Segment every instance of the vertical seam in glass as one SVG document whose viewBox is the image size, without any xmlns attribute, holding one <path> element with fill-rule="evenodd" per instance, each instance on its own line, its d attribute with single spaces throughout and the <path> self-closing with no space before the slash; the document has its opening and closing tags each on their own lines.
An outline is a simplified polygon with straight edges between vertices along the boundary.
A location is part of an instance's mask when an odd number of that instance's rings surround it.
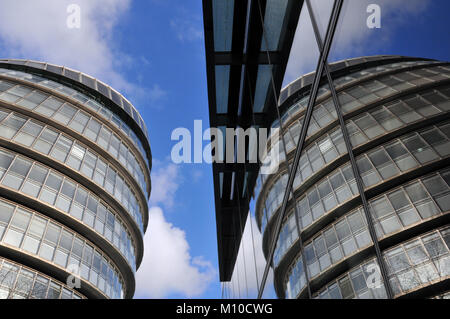
<svg viewBox="0 0 450 319">
<path fill-rule="evenodd" d="M 353 149 L 343 117 L 340 105 L 332 79 L 328 63 L 328 61 L 324 61 L 324 68 L 334 104 L 339 121 L 349 157 L 355 179 L 362 202 L 364 211 L 368 225 L 368 227 L 374 246 L 377 260 L 380 266 L 381 274 L 387 290 L 388 299 L 393 299 L 392 289 L 388 277 L 385 263 L 382 257 L 372 218 L 371 217 L 367 200 L 358 167 L 353 153 Z M 312 8 L 309 0 L 306 1 L 318 46 L 322 49 L 323 45 L 315 18 L 312 12 Z"/>
<path fill-rule="evenodd" d="M 343 0 L 335 0 L 329 22 L 325 39 L 325 45 L 320 51 L 320 55 L 311 91 L 311 97 L 308 104 L 307 113 L 304 119 L 304 122 L 297 146 L 292 168 L 289 174 L 288 182 L 284 193 L 281 211 L 281 213 L 277 218 L 274 238 L 278 237 L 281 229 L 281 223 L 286 211 L 288 199 L 288 193 L 292 186 L 297 169 L 304 142 L 306 137 L 307 131 L 312 114 L 314 103 L 317 96 L 320 81 L 324 66 L 324 63 L 327 58 L 329 52 L 343 2 Z M 260 299 L 262 294 L 262 289 L 265 285 L 268 273 L 269 263 L 266 263 L 266 265 L 261 286 L 258 292 L 258 299 Z M 272 241 L 269 253 L 269 259 L 272 260 L 275 248 L 275 241 Z"/>
<path fill-rule="evenodd" d="M 353 150 L 348 133 L 341 111 L 339 102 L 335 91 L 332 85 L 330 72 L 329 72 L 328 63 L 325 68 L 325 72 L 326 72 L 336 110 L 339 120 L 342 132 L 349 156 L 350 161 L 355 179 L 361 199 L 366 219 L 367 219 L 368 227 L 374 246 L 377 260 L 380 266 L 381 274 L 387 288 L 387 294 L 389 299 L 393 299 L 392 290 L 388 278 L 385 263 L 381 255 L 381 251 L 379 245 L 378 239 L 376 235 L 374 226 L 369 209 L 367 200 L 358 167 L 357 168 L 356 160 L 353 153 Z"/>
<path fill-rule="evenodd" d="M 263 31 L 263 37 L 265 44 L 266 50 L 265 50 L 267 57 L 269 65 L 273 65 L 271 61 L 270 54 L 268 50 L 268 43 L 265 26 L 264 25 L 264 19 L 262 14 L 262 10 L 260 0 L 258 0 L 258 5 L 261 23 Z M 271 83 L 274 99 L 274 103 L 277 113 L 278 120 L 279 120 L 281 124 L 281 118 L 278 106 L 278 96 L 276 92 L 274 80 L 273 75 L 273 67 L 271 70 Z M 286 143 L 284 137 L 284 131 L 282 126 L 280 124 L 280 131 L 282 138 L 281 138 L 285 155 L 286 160 L 284 163 L 286 167 L 286 171 L 289 172 L 290 171 L 287 153 Z M 300 227 L 298 223 L 298 213 L 296 205 L 294 205 L 294 211 L 296 218 L 296 227 L 299 237 L 299 241 L 300 251 L 303 251 L 303 242 L 301 236 Z M 302 262 L 304 267 L 306 281 L 307 283 L 308 296 L 311 297 L 311 291 L 309 283 L 309 278 L 307 270 L 305 266 L 305 258 L 302 253 Z M 296 197 L 291 187 L 290 192 L 292 195 L 294 203 L 296 202 Z M 276 243 L 279 235 L 279 231 L 273 239 Z M 273 261 L 273 254 L 271 260 L 272 267 L 274 268 Z M 264 287 L 261 288 L 264 289 Z"/>
</svg>

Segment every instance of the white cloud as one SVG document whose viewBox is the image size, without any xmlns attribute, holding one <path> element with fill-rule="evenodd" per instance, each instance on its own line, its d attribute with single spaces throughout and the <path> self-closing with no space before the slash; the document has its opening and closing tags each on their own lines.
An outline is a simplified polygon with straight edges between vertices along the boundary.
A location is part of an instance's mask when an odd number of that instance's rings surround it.
<svg viewBox="0 0 450 319">
<path fill-rule="evenodd" d="M 255 218 L 249 214 L 245 225 L 237 259 L 231 282 L 226 284 L 229 293 L 234 295 L 226 297 L 239 298 L 256 298 L 266 264 L 266 261 L 262 249 L 262 235 L 258 229 Z M 271 268 L 265 285 L 263 298 L 271 298 L 275 297 L 273 289 L 273 272 Z"/>
<path fill-rule="evenodd" d="M 137 273 L 137 279 L 136 296 L 140 298 L 165 298 L 171 295 L 176 294 L 185 296 L 189 298 L 200 296 L 208 287 L 212 280 L 216 279 L 216 272 L 211 263 L 205 260 L 201 257 L 191 257 L 189 252 L 190 248 L 184 231 L 168 222 L 165 218 L 161 207 L 152 207 L 149 211 L 149 226 L 144 241 L 145 251 L 144 258 L 140 269 Z"/>
<path fill-rule="evenodd" d="M 119 22 L 126 19 L 132 0 L 113 0 L 103 1 L 81 0 L 21 0 L 1 0 L 0 5 L 0 39 L 1 57 L 6 58 L 19 58 L 39 60 L 69 67 L 91 75 L 105 82 L 126 95 L 138 105 L 149 99 L 153 104 L 162 94 L 163 90 L 157 85 L 149 90 L 123 76 L 123 72 L 143 63 L 143 57 L 134 57 L 121 50 L 118 39 L 120 35 L 117 29 Z M 66 12 L 69 4 L 77 4 L 80 9 L 80 28 L 69 28 L 66 21 L 72 12 Z"/>
<path fill-rule="evenodd" d="M 430 0 L 376 0 L 354 0 L 344 2 L 330 54 L 329 61 L 334 61 L 342 59 L 364 55 L 368 49 L 380 51 L 391 41 L 394 30 L 418 18 L 427 6 Z M 307 9 L 305 4 L 301 14 L 293 44 L 284 81 L 284 85 L 304 74 L 315 70 L 319 53 Z M 322 40 L 323 40 L 332 6 L 334 1 L 330 0 L 311 1 L 319 27 L 322 31 Z M 367 6 L 372 3 L 377 3 L 381 8 L 381 29 L 369 29 L 366 24 L 367 18 L 370 14 L 366 12 Z"/>
<path fill-rule="evenodd" d="M 154 107 L 159 108 L 161 108 L 159 102 L 167 97 L 168 93 L 164 90 L 157 84 L 154 84 L 153 87 L 148 90 L 148 94 L 147 94 L 149 99 L 152 103 Z"/>
<path fill-rule="evenodd" d="M 191 171 L 191 175 L 193 183 L 197 183 L 198 182 L 202 179 L 203 175 L 203 171 L 199 169 L 194 169 Z"/>
<path fill-rule="evenodd" d="M 176 16 L 170 21 L 170 26 L 175 33 L 178 39 L 182 42 L 189 42 L 201 40 L 203 39 L 202 19 L 200 15 L 193 14 L 184 9 L 180 7 Z"/>
<path fill-rule="evenodd" d="M 216 271 L 212 264 L 201 256 L 190 256 L 190 246 L 187 240 L 185 231 L 175 226 L 166 220 L 162 207 L 171 209 L 174 205 L 176 192 L 183 180 L 178 166 L 171 163 L 167 164 L 154 159 L 154 167 L 152 175 L 152 190 L 149 213 L 149 225 L 144 240 L 145 251 L 143 260 L 136 277 L 136 290 L 135 297 L 140 298 L 164 298 L 172 296 L 182 296 L 190 298 L 200 296 L 209 286 L 213 280 L 218 280 Z"/>
<path fill-rule="evenodd" d="M 179 166 L 174 164 L 170 163 L 165 166 L 164 167 L 163 163 L 155 159 L 153 161 L 153 167 L 151 175 L 152 181 L 152 191 L 150 201 L 150 205 L 163 205 L 167 208 L 172 208 L 174 205 L 174 200 L 175 194 L 178 189 L 181 182 L 182 182 L 182 178 L 179 171 Z"/>
<path fill-rule="evenodd" d="M 100 78 L 119 89 L 129 89 L 130 85 L 121 75 L 114 71 L 115 67 L 123 59 L 115 60 L 115 48 L 110 45 L 115 42 L 113 30 L 118 21 L 127 10 L 131 0 L 92 1 L 88 0 L 63 0 L 57 1 L 49 0 L 31 1 L 2 0 L 0 4 L 0 36 L 3 42 L 2 55 L 37 59 L 74 68 Z M 79 5 L 81 12 L 81 21 L 80 28 L 68 28 L 67 23 L 68 16 L 67 7 L 73 3 Z"/>
</svg>

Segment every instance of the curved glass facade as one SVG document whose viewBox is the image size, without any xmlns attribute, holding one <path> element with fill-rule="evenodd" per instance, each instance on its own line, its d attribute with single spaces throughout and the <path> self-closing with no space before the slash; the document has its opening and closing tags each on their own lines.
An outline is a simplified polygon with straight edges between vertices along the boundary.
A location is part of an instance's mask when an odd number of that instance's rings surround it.
<svg viewBox="0 0 450 319">
<path fill-rule="evenodd" d="M 110 208 L 103 203 L 96 195 L 72 180 L 57 172 L 23 157 L 17 156 L 13 152 L 9 152 L 0 148 L 0 181 L 1 187 L 12 189 L 26 196 L 37 199 L 49 206 L 58 209 L 63 213 L 68 214 L 94 230 L 104 237 L 119 250 L 125 255 L 134 272 L 136 265 L 135 249 L 131 239 L 130 233 L 120 217 Z"/>
<path fill-rule="evenodd" d="M 135 155 L 130 150 L 125 141 L 115 134 L 113 134 L 112 130 L 98 121 L 95 117 L 90 115 L 86 112 L 77 109 L 75 105 L 67 103 L 60 99 L 53 97 L 43 91 L 35 90 L 22 85 L 15 85 L 11 82 L 2 80 L 1 84 L 2 92 L 0 99 L 6 102 L 13 103 L 19 107 L 23 107 L 43 116 L 51 118 L 62 125 L 67 126 L 91 141 L 96 143 L 115 158 L 132 173 L 141 187 L 142 191 L 146 192 L 147 186 L 144 176 L 144 169 L 139 165 Z"/>
<path fill-rule="evenodd" d="M 384 283 L 380 283 L 376 288 L 371 288 L 366 284 L 372 272 L 369 270 L 373 267 L 380 267 L 375 259 L 371 259 L 354 268 L 344 275 L 330 283 L 313 297 L 317 299 L 384 299 L 387 297 Z"/>
<path fill-rule="evenodd" d="M 102 253 L 103 252 L 85 239 L 50 219 L 40 214 L 4 202 L 0 202 L 1 221 L 0 232 L 0 242 L 4 245 L 10 246 L 22 251 L 27 254 L 36 255 L 48 262 L 63 268 L 75 267 L 79 267 L 81 277 L 111 298 L 123 298 L 124 294 L 123 279 L 116 267 L 109 258 Z"/>
<path fill-rule="evenodd" d="M 41 62 L 14 60 L 1 60 L 0 77 L 0 256 L 4 257 L 0 273 L 8 269 L 6 285 L 0 284 L 0 298 L 130 298 L 134 295 L 135 281 L 134 276 L 143 256 L 143 237 L 148 221 L 148 199 L 150 195 L 151 154 L 145 125 L 137 111 L 122 95 L 103 83 L 82 73 Z M 67 284 L 70 278 L 77 278 L 81 284 L 72 289 Z M 27 281 L 27 289 L 21 289 L 21 281 Z M 126 112 L 118 111 L 117 106 Z"/>
<path fill-rule="evenodd" d="M 6 259 L 0 257 L 0 299 L 85 299 L 84 296 L 70 288 L 66 285 L 53 279 L 52 278 L 32 269 Z"/>
<path fill-rule="evenodd" d="M 138 202 L 130 186 L 125 182 L 125 178 L 121 175 L 113 165 L 109 165 L 107 161 L 98 155 L 92 150 L 68 136 L 55 129 L 33 120 L 28 119 L 16 113 L 11 113 L 0 111 L 0 138 L 29 147 L 35 151 L 51 157 L 55 160 L 65 164 L 71 168 L 92 180 L 113 196 L 132 213 L 133 218 L 139 226 L 141 231 L 143 231 L 142 217 L 141 218 Z"/>
<path fill-rule="evenodd" d="M 379 65 L 373 66 L 378 57 L 371 57 L 370 67 L 365 67 L 368 59 L 338 62 L 341 67 L 339 75 L 332 78 L 337 100 L 332 97 L 328 84 L 320 86 L 311 117 L 284 219 L 277 237 L 273 261 L 275 276 L 275 290 L 280 298 L 387 298 L 387 288 L 394 297 L 425 294 L 429 286 L 449 279 L 450 267 L 447 256 L 449 245 L 447 228 L 435 228 L 444 225 L 450 208 L 450 171 L 447 167 L 450 153 L 450 65 L 436 61 L 398 61 L 394 63 L 379 58 Z M 308 74 L 288 85 L 280 94 L 281 126 L 284 135 L 278 141 L 269 133 L 268 148 L 278 142 L 281 162 L 292 162 L 308 105 L 311 79 L 315 74 Z M 278 172 L 271 175 L 259 174 L 255 189 L 257 222 L 264 236 L 263 249 L 266 254 L 272 242 L 288 179 L 285 165 L 281 164 Z M 380 269 L 380 260 L 376 255 L 375 244 L 380 246 L 383 259 L 382 263 L 388 274 L 389 283 L 382 282 L 376 287 L 370 284 L 372 269 Z M 409 257 L 402 261 L 403 268 L 396 266 L 394 257 L 413 247 L 423 258 L 415 262 Z M 347 135 L 356 164 L 353 168 L 343 134 Z M 342 112 L 345 129 L 341 128 L 335 102 Z M 365 194 L 361 194 L 354 173 L 356 169 Z M 280 121 L 276 120 L 271 129 L 280 128 Z M 367 212 L 362 202 L 362 195 L 367 201 Z M 376 232 L 371 235 L 370 226 Z"/>
<path fill-rule="evenodd" d="M 45 70 L 51 75 L 56 75 L 65 77 L 65 81 L 71 80 L 78 84 L 82 84 L 114 102 L 114 104 L 123 109 L 129 115 L 142 131 L 142 133 L 148 138 L 148 134 L 146 125 L 142 118 L 135 108 L 129 101 L 113 88 L 97 79 L 93 78 L 86 74 L 66 67 L 55 65 L 49 63 L 37 61 L 13 59 L 1 59 L 0 62 L 13 69 L 22 69 L 21 66 L 22 66 L 34 71 L 33 73 L 39 73 L 39 70 Z M 27 77 L 33 78 L 31 74 Z"/>
</svg>

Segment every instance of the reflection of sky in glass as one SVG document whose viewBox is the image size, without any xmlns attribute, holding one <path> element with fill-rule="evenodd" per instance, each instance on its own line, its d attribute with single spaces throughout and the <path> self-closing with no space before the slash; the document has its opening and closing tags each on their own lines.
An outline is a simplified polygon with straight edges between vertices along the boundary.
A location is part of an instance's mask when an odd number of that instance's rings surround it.
<svg viewBox="0 0 450 319">
<path fill-rule="evenodd" d="M 213 10 L 214 32 L 214 47 L 215 51 L 230 51 L 232 44 L 233 19 L 234 9 L 234 0 L 213 0 L 212 3 Z"/>
</svg>

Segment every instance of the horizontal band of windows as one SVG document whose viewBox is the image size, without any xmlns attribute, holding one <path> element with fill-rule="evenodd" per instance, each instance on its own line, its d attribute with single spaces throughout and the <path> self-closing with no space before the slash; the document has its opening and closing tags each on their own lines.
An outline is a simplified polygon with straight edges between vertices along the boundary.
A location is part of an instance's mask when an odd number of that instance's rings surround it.
<svg viewBox="0 0 450 319">
<path fill-rule="evenodd" d="M 72 138 L 55 129 L 36 121 L 11 112 L 0 111 L 0 137 L 21 145 L 50 157 L 55 160 L 61 162 L 77 172 L 83 174 L 117 199 L 124 204 L 122 200 L 131 201 L 133 206 L 137 205 L 137 200 L 126 180 L 109 162 L 98 155 L 93 151 Z M 143 198 L 145 205 L 147 199 Z"/>
<path fill-rule="evenodd" d="M 450 87 L 444 87 L 434 88 L 422 89 L 421 93 L 407 94 L 407 95 L 373 107 L 369 111 L 364 110 L 363 114 L 359 113 L 349 118 L 346 122 L 347 130 L 348 130 L 353 148 L 368 142 L 372 139 L 379 136 L 430 118 L 450 111 Z M 340 131 L 338 125 L 334 104 L 332 102 L 327 106 L 328 112 L 321 106 L 315 108 L 313 114 L 319 112 L 317 116 L 325 122 L 319 128 L 313 124 L 315 118 L 313 118 L 308 131 L 309 138 L 306 141 L 305 148 L 308 149 L 315 143 L 322 143 L 328 133 Z M 284 139 L 286 146 L 289 160 L 291 158 L 302 127 L 302 118 L 285 130 Z M 284 144 L 278 141 L 279 158 L 285 160 Z M 263 180 L 263 185 L 265 176 L 262 176 Z"/>
<path fill-rule="evenodd" d="M 43 116 L 64 126 L 85 137 L 90 141 L 94 142 L 116 159 L 133 175 L 140 186 L 143 192 L 147 192 L 146 171 L 139 163 L 137 158 L 123 140 L 104 124 L 100 122 L 94 117 L 71 104 L 57 98 L 49 95 L 44 92 L 3 80 L 0 80 L 0 95 L 0 99 L 8 103 L 13 103 L 20 108 L 26 109 Z"/>
<path fill-rule="evenodd" d="M 89 97 L 84 94 L 62 84 L 51 80 L 46 79 L 36 75 L 14 70 L 11 70 L 0 68 L 0 75 L 9 78 L 22 81 L 33 86 L 38 86 L 46 90 L 53 92 L 58 92 L 60 95 L 73 100 L 101 116 L 107 121 L 114 124 L 118 128 L 132 141 L 143 156 L 149 161 L 146 153 L 140 140 L 129 126 L 118 116 L 106 107 L 97 101 Z"/>
<path fill-rule="evenodd" d="M 125 209 L 134 221 L 139 227 L 142 234 L 144 229 L 143 217 L 147 217 L 143 208 L 147 206 L 147 202 L 140 191 L 141 200 L 138 202 L 135 195 L 123 180 L 117 176 L 118 173 L 113 169 L 108 169 L 109 177 L 104 182 L 109 196 L 112 192 L 114 194 L 116 190 L 123 192 L 123 187 L 127 187 L 132 195 L 127 198 L 123 196 L 120 203 L 117 198 L 113 199 L 122 205 L 126 205 Z M 52 162 L 56 164 L 53 159 L 62 158 L 62 152 L 65 152 L 70 145 L 70 141 L 62 134 L 50 127 L 52 126 L 52 122 L 50 121 L 49 127 L 41 130 L 33 143 L 33 150 L 48 156 L 49 153 L 52 152 Z M 5 126 L 9 127 L 7 131 L 17 131 L 13 135 L 13 139 L 17 134 L 21 134 L 21 132 L 17 133 L 18 130 L 29 130 L 23 123 L 28 120 L 28 113 L 24 113 L 25 117 L 20 116 L 22 124 L 15 124 L 5 123 Z M 74 146 L 74 154 L 68 154 L 64 160 L 69 161 L 69 156 L 73 159 L 77 159 L 77 155 L 83 155 L 83 148 L 79 149 Z M 36 117 L 41 122 L 45 120 L 38 115 L 31 114 L 31 117 Z M 92 146 L 90 143 L 82 138 L 84 144 Z M 21 145 L 23 143 L 17 143 L 17 148 L 26 147 Z M 31 122 L 31 126 L 35 127 L 36 122 Z M 15 125 L 19 125 L 19 129 L 12 127 Z M 15 114 L 21 112 L 21 110 L 16 110 Z M 56 125 L 59 130 L 65 130 Z M 75 166 L 76 161 L 71 159 Z M 100 166 L 103 163 L 97 162 Z M 56 141 L 59 146 L 55 145 Z M 119 182 L 116 184 L 117 178 Z M 143 207 L 141 209 L 141 203 Z"/>
<path fill-rule="evenodd" d="M 0 258 L 0 299 L 86 299 L 86 297 L 62 283 L 42 273 L 31 268 L 26 267 L 20 264 L 4 258 Z"/>
<path fill-rule="evenodd" d="M 413 224 L 428 217 L 435 217 L 441 213 L 446 211 L 449 207 L 444 203 L 448 196 L 444 193 L 435 199 L 424 198 L 420 209 L 408 207 L 399 219 L 399 216 L 393 221 L 390 215 L 393 212 L 386 210 L 386 216 L 382 216 L 387 220 L 383 220 L 382 225 L 376 225 L 376 232 L 380 239 L 389 234 L 389 230 L 395 231 L 399 225 L 404 225 L 407 223 Z M 389 194 L 393 189 L 398 191 L 398 197 L 403 196 L 398 189 L 406 183 L 422 179 L 429 174 L 435 174 L 435 171 L 443 167 L 447 167 L 446 160 L 441 160 L 408 172 L 389 181 L 380 184 L 368 189 L 366 196 L 371 202 L 385 194 Z M 306 228 L 301 228 L 302 217 L 300 214 L 301 206 L 301 202 L 297 202 L 297 210 L 299 213 L 299 225 L 302 230 L 302 237 L 303 241 L 307 241 L 318 233 L 337 218 L 347 213 L 348 211 L 361 204 L 361 200 L 359 196 L 353 196 L 352 198 L 335 207 Z M 292 203 L 288 205 L 288 214 L 282 225 L 280 234 L 290 229 L 284 237 L 287 242 L 281 242 L 277 248 L 282 250 L 274 254 L 279 257 L 277 261 L 281 260 L 286 252 L 290 250 L 293 246 L 298 237 L 297 230 L 292 228 L 295 218 Z M 266 255 L 270 239 L 268 235 L 270 232 L 266 231 L 263 236 L 263 250 Z M 385 200 L 379 200 L 383 203 L 385 208 L 391 207 L 393 204 L 386 204 Z M 442 178 L 447 179 L 448 172 L 442 171 Z M 382 214 L 378 214 L 373 216 L 375 220 Z M 422 190 L 419 186 L 414 186 Z M 424 193 L 429 194 L 425 190 Z M 279 242 L 280 236 L 277 240 Z"/>
<path fill-rule="evenodd" d="M 410 91 L 422 90 L 422 87 L 432 86 L 436 83 L 442 82 L 446 83 L 450 76 L 450 66 L 443 66 L 435 66 L 416 70 L 397 72 L 391 75 L 371 77 L 361 82 L 338 88 L 338 98 L 344 115 L 351 113 L 368 105 L 387 99 L 391 96 L 402 95 Z M 310 126 L 309 136 L 319 129 L 325 127 L 327 118 L 322 117 L 328 114 L 336 118 L 332 113 L 334 105 L 327 83 L 319 89 L 319 95 L 316 101 Z M 292 106 L 283 114 L 281 121 L 284 129 L 295 121 L 303 116 L 309 101 L 309 95 L 306 95 L 297 102 L 293 102 Z M 274 130 L 280 127 L 278 119 L 271 126 L 271 131 L 268 136 L 272 136 Z M 423 72 L 428 72 L 427 76 L 420 77 Z M 272 144 L 271 139 L 268 143 Z"/>
<path fill-rule="evenodd" d="M 378 240 L 382 240 L 388 237 L 419 225 L 446 214 L 450 211 L 450 170 L 445 170 L 410 182 L 370 200 L 369 205 L 370 212 L 373 219 Z M 372 244 L 368 231 L 365 217 L 361 206 L 355 210 L 345 215 L 341 219 L 324 229 L 311 240 L 304 244 L 305 259 L 308 266 L 308 274 L 311 281 L 331 266 L 352 255 Z M 288 224 L 282 229 L 275 254 L 279 258 L 274 260 L 276 266 L 286 252 L 292 248 L 298 237 L 296 229 L 292 227 L 294 215 L 291 215 Z"/>
<path fill-rule="evenodd" d="M 368 68 L 363 68 L 358 71 L 350 73 L 345 72 L 335 76 L 334 75 L 333 84 L 337 90 L 343 90 L 357 84 L 382 76 L 394 74 L 403 71 L 408 71 L 442 65 L 446 66 L 446 62 L 434 61 L 400 61 L 382 65 L 378 65 Z M 302 78 L 315 75 L 312 73 L 296 80 L 289 86 L 288 85 L 289 90 L 283 89 L 280 94 L 280 99 L 279 108 L 287 108 L 287 110 L 282 112 L 285 119 L 286 117 L 285 113 L 293 114 L 307 107 L 304 102 L 297 106 L 294 105 L 306 96 L 309 91 L 310 86 L 302 84 Z M 319 87 L 318 99 L 326 98 L 326 95 L 331 93 L 330 92 L 326 85 Z"/>
<path fill-rule="evenodd" d="M 379 266 L 376 259 L 372 258 L 371 260 L 367 261 L 362 264 L 355 267 L 326 286 L 313 296 L 314 299 L 387 299 L 387 293 L 382 279 L 378 282 L 370 279 L 377 279 L 373 276 L 374 270 L 379 269 Z"/>
<path fill-rule="evenodd" d="M 405 135 L 399 138 L 388 142 L 357 157 L 357 165 L 364 184 L 365 190 L 394 177 L 431 162 L 446 158 L 450 155 L 450 125 L 445 122 L 436 126 L 432 126 L 415 133 Z M 324 189 L 318 193 L 323 193 L 323 196 L 316 196 L 319 199 L 327 197 L 326 190 L 334 189 L 335 197 L 323 203 L 326 211 L 348 199 L 350 195 L 359 196 L 351 167 L 348 163 L 341 167 L 341 174 L 332 172 L 328 175 L 332 186 L 330 187 L 326 181 L 328 177 L 323 181 L 317 181 L 315 185 L 321 185 L 317 187 Z M 285 186 L 280 188 L 282 193 L 274 193 L 279 196 L 269 201 L 270 206 L 266 206 L 263 215 L 264 217 L 268 213 L 266 224 L 272 220 L 274 213 L 278 210 L 281 203 L 280 196 L 284 195 Z M 314 211 L 313 206 L 318 202 L 314 199 L 317 193 L 312 194 L 310 190 L 302 189 L 301 194 L 306 193 L 310 194 L 308 198 L 312 198 L 313 204 L 309 205 L 311 211 Z M 316 208 L 316 218 L 309 218 L 310 222 L 306 219 L 302 221 L 302 225 L 308 225 L 320 215 L 319 211 L 324 211 L 322 205 L 320 204 L 321 209 Z M 349 184 L 350 191 L 343 192 L 340 188 L 345 182 Z M 308 170 L 300 164 L 299 173 L 308 175 Z M 286 175 L 277 180 L 281 182 L 287 179 Z M 295 186 L 295 179 L 294 181 L 294 190 L 297 194 L 299 186 Z M 311 189 L 316 189 L 313 185 Z M 267 201 L 272 197 L 268 197 Z"/>
<path fill-rule="evenodd" d="M 0 199 L 0 242 L 4 245 L 18 249 L 28 254 L 35 255 L 40 258 L 72 272 L 73 268 L 77 268 L 76 274 L 88 281 L 111 298 L 123 298 L 125 287 L 122 276 L 113 262 L 94 245 L 79 235 L 49 218 L 38 213 L 10 203 Z"/>
<path fill-rule="evenodd" d="M 387 265 L 389 280 L 394 292 L 395 298 L 426 288 L 448 280 L 450 276 L 450 228 L 447 226 L 440 229 L 421 235 L 383 251 L 383 257 Z M 327 299 L 382 298 L 387 298 L 384 289 L 378 290 L 384 287 L 375 258 L 368 262 L 362 262 L 365 264 L 353 268 L 346 273 L 333 280 L 314 294 L 312 298 Z M 285 293 L 288 298 L 296 298 L 304 291 L 306 283 L 302 261 L 299 257 L 285 284 Z M 374 277 L 369 281 L 367 275 L 373 274 L 378 268 L 378 284 Z"/>
<path fill-rule="evenodd" d="M 399 103 L 391 103 L 391 106 L 396 108 L 392 114 L 384 105 L 376 109 L 372 112 L 383 126 L 378 125 L 379 133 L 375 136 L 366 137 L 363 129 L 351 129 L 356 127 L 353 123 L 349 123 L 355 127 L 348 126 L 349 132 L 353 132 L 351 141 L 355 147 L 361 147 L 366 144 L 373 145 L 375 137 L 384 139 L 388 132 L 400 132 L 406 128 L 423 121 L 432 122 L 432 118 L 439 120 L 446 119 L 439 116 L 441 111 L 436 111 L 431 114 L 427 111 L 423 116 L 409 109 Z M 347 153 L 340 128 L 336 128 L 330 132 L 325 134 L 320 138 L 309 145 L 300 159 L 299 165 L 300 173 L 298 171 L 297 182 L 305 182 L 314 173 L 323 169 L 324 165 L 336 160 L 337 157 L 342 156 Z M 264 175 L 260 175 L 257 180 L 257 184 L 255 190 L 255 195 L 258 199 L 257 208 L 257 212 L 261 212 L 260 205 L 260 190 L 268 187 L 264 185 L 274 177 Z M 280 153 L 281 161 L 285 160 L 283 149 Z M 286 141 L 286 145 L 295 145 L 291 142 L 296 138 Z M 429 109 L 430 105 L 424 104 L 423 107 Z M 261 217 L 260 213 L 256 213 L 260 222 Z M 373 117 L 368 112 L 366 116 Z M 433 92 L 429 92 L 425 96 L 427 96 Z M 298 127 L 295 131 L 299 133 Z M 414 117 L 410 116 L 414 113 Z"/>
<path fill-rule="evenodd" d="M 93 193 L 89 191 L 77 183 L 65 176 L 36 162 L 32 162 L 26 158 L 4 150 L 0 150 L 0 184 L 16 192 L 22 193 L 25 197 L 33 198 L 46 205 L 54 208 L 62 213 L 69 215 L 86 225 L 105 238 L 119 250 L 128 262 L 134 272 L 136 269 L 136 243 L 132 240 L 133 236 L 129 232 L 128 228 L 118 214 Z"/>
<path fill-rule="evenodd" d="M 382 252 L 387 265 L 389 278 L 395 297 L 410 293 L 424 286 L 433 284 L 441 281 L 450 278 L 450 227 L 447 226 L 440 229 L 415 238 Z"/>
<path fill-rule="evenodd" d="M 433 89 L 426 90 L 420 94 L 413 94 L 376 107 L 347 121 L 347 127 L 353 148 L 364 144 L 380 136 L 428 119 L 450 111 L 450 96 L 446 97 L 438 90 Z M 314 139 L 311 146 L 308 142 L 307 151 L 316 145 L 322 146 L 318 148 L 323 157 L 326 162 L 338 154 L 344 152 L 345 147 L 341 138 L 338 137 L 342 135 L 339 128 L 335 128 L 330 131 Z M 301 130 L 300 121 L 290 127 L 286 132 L 284 136 L 286 146 L 288 154 L 292 153 Z M 337 118 L 333 107 L 328 115 L 327 125 L 333 121 L 337 124 Z M 281 142 L 279 154 L 280 158 L 285 159 L 283 144 Z M 334 147 L 330 145 L 334 143 Z"/>
<path fill-rule="evenodd" d="M 84 175 L 112 195 L 128 208 L 137 206 L 140 207 L 135 196 L 129 186 L 125 181 L 124 177 L 105 160 L 89 149 L 73 139 L 54 129 L 44 125 L 34 120 L 28 119 L 17 114 L 0 111 L 0 138 L 7 139 L 50 157 L 75 171 Z M 147 202 L 144 197 L 144 204 Z"/>
</svg>

